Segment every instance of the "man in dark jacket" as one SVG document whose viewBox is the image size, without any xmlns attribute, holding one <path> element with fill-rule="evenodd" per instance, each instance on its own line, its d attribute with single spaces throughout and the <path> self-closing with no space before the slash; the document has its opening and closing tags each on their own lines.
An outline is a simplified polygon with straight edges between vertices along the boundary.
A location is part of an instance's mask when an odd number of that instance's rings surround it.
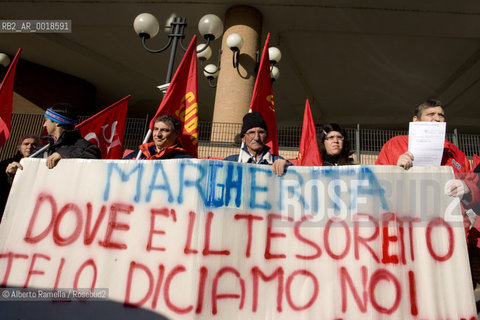
<svg viewBox="0 0 480 320">
<path fill-rule="evenodd" d="M 53 143 L 48 149 L 48 155 L 46 164 L 49 169 L 51 169 L 56 166 L 61 159 L 68 158 L 101 159 L 101 151 L 96 145 L 82 138 L 79 130 L 73 130 L 76 122 L 76 114 L 72 106 L 66 103 L 58 103 L 46 110 L 44 126 L 46 129 L 49 136 L 53 139 Z"/>
<path fill-rule="evenodd" d="M 40 138 L 34 135 L 27 135 L 20 138 L 17 147 L 17 153 L 12 157 L 4 160 L 0 162 L 0 221 L 6 204 L 6 203 L 14 176 L 17 170 L 22 168 L 20 161 L 23 157 L 28 157 L 34 153 L 36 149 L 40 144 Z"/>
<path fill-rule="evenodd" d="M 158 160 L 169 159 L 192 158 L 180 144 L 178 141 L 182 128 L 181 124 L 177 119 L 170 115 L 161 115 L 155 119 L 153 131 L 152 133 L 153 141 L 148 143 L 145 143 L 139 146 L 141 153 L 140 159 L 145 160 Z M 124 159 L 136 159 L 138 151 L 133 151 L 124 157 Z"/>
<path fill-rule="evenodd" d="M 251 113 L 248 113 L 244 116 L 240 135 L 242 139 L 243 146 L 239 154 L 227 156 L 224 160 L 246 163 L 250 163 L 271 165 L 274 173 L 279 176 L 283 175 L 287 166 L 291 165 L 291 163 L 280 156 L 270 152 L 270 148 L 265 143 L 268 135 L 267 126 L 263 118 L 259 112 L 255 112 Z"/>
</svg>

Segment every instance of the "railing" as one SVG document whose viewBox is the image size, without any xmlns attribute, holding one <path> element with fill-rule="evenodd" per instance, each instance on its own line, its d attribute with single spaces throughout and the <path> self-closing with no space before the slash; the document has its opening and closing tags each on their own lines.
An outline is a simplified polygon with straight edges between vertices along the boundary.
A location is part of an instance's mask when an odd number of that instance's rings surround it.
<svg viewBox="0 0 480 320">
<path fill-rule="evenodd" d="M 203 158 L 223 158 L 231 154 L 237 153 L 241 143 L 238 134 L 233 140 L 231 132 L 240 132 L 242 124 L 230 123 L 215 123 L 216 134 L 215 141 L 211 140 L 212 122 L 199 121 L 199 156 Z M 352 143 L 352 150 L 357 161 L 362 164 L 373 164 L 384 143 L 393 136 L 409 133 L 407 131 L 364 129 L 357 125 L 357 128 L 346 128 L 347 133 Z M 0 148 L 0 161 L 15 154 L 18 140 L 25 134 L 32 134 L 41 135 L 44 118 L 42 114 L 12 114 L 11 134 L 6 144 Z M 278 134 L 280 155 L 290 159 L 296 158 L 300 141 L 301 125 L 296 126 L 278 126 Z M 128 118 L 125 131 L 125 149 L 136 149 L 143 139 L 148 123 L 146 118 Z M 447 133 L 447 139 L 456 144 L 470 158 L 475 154 L 480 154 L 480 135 L 465 133 L 459 133 L 456 131 Z M 81 121 L 87 117 L 80 117 Z M 221 136 L 224 131 L 225 135 Z"/>
</svg>

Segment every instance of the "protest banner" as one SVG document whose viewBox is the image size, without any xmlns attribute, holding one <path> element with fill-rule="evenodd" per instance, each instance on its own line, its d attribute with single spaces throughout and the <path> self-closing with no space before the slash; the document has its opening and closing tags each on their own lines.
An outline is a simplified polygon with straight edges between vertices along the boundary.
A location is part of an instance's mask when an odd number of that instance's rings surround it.
<svg viewBox="0 0 480 320">
<path fill-rule="evenodd" d="M 23 169 L 17 173 L 0 229 L 0 279 L 3 287 L 56 289 L 61 288 L 108 289 L 108 303 L 117 303 L 128 314 L 136 314 L 136 319 L 150 319 L 152 314 L 168 319 L 365 319 L 477 319 L 459 200 L 444 195 L 444 183 L 454 177 L 450 167 L 422 167 L 409 170 L 390 166 L 289 167 L 285 175 L 279 178 L 271 172 L 271 167 L 222 161 L 189 159 L 156 161 L 88 160 L 63 159 L 53 171 L 46 168 L 44 159 L 23 159 Z M 16 302 L 0 297 L 2 312 L 23 314 Z M 65 302 L 49 304 L 45 314 L 59 312 Z"/>
</svg>

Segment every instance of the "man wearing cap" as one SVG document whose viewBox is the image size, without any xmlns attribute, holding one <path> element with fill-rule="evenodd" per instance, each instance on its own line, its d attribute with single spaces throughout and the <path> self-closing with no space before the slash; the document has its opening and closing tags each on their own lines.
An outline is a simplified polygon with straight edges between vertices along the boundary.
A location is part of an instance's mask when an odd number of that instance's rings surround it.
<svg viewBox="0 0 480 320">
<path fill-rule="evenodd" d="M 286 165 L 287 166 L 292 164 L 280 156 L 275 154 L 272 154 L 269 147 L 265 145 L 266 140 L 268 135 L 267 126 L 262 116 L 257 112 L 245 114 L 243 121 L 242 128 L 240 133 L 243 144 L 240 154 L 227 156 L 224 160 L 246 163 L 250 163 L 272 165 L 272 170 L 276 175 L 280 176 L 284 174 Z"/>
<path fill-rule="evenodd" d="M 47 109 L 45 115 L 45 121 L 43 127 L 45 127 L 49 136 L 53 139 L 53 143 L 48 149 L 47 153 L 48 155 L 46 164 L 49 169 L 51 169 L 56 166 L 59 161 L 64 158 L 101 159 L 101 151 L 96 145 L 82 138 L 79 130 L 73 130 L 76 122 L 76 114 L 72 106 L 66 103 L 58 103 Z"/>
</svg>

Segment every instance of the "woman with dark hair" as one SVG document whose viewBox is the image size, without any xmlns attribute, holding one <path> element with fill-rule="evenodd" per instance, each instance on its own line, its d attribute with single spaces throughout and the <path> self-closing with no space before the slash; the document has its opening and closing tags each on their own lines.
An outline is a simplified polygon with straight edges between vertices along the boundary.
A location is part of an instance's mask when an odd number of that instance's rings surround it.
<svg viewBox="0 0 480 320">
<path fill-rule="evenodd" d="M 351 145 L 345 130 L 339 125 L 335 123 L 331 123 L 323 126 L 320 130 L 317 140 L 323 166 L 328 166 L 349 165 L 353 164 L 353 160 L 350 156 L 351 152 Z"/>
</svg>

